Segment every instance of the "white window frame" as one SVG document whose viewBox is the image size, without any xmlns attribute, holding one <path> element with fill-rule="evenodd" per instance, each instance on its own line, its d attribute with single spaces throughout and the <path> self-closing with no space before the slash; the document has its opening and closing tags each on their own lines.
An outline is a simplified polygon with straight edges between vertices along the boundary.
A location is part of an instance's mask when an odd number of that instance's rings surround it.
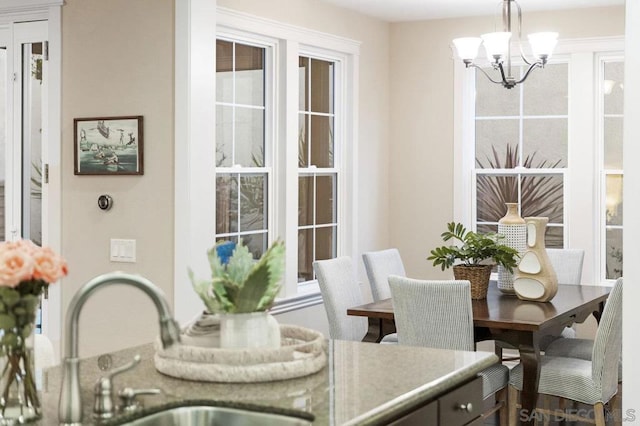
<svg viewBox="0 0 640 426">
<path fill-rule="evenodd" d="M 275 39 L 274 84 L 275 108 L 274 141 L 287 141 L 274 144 L 272 182 L 268 197 L 275 197 L 270 209 L 270 239 L 277 238 L 289 224 L 297 224 L 297 167 L 277 167 L 280 162 L 297 165 L 298 103 L 298 55 L 305 51 L 315 55 L 325 52 L 340 59 L 344 68 L 342 109 L 345 113 L 340 164 L 343 179 L 339 182 L 338 217 L 341 225 L 337 255 L 356 256 L 357 226 L 357 121 L 359 42 L 266 19 L 216 6 L 208 0 L 182 0 L 176 3 L 175 104 L 175 216 L 174 307 L 176 319 L 181 322 L 189 320 L 203 308 L 187 277 L 187 269 L 191 268 L 196 276 L 207 277 L 210 273 L 205 253 L 214 243 L 215 225 L 215 193 L 212 186 L 201 182 L 215 182 L 215 41 L 218 34 L 240 33 Z M 287 268 L 282 293 L 273 310 L 278 313 L 322 303 L 316 281 L 297 285 L 297 226 L 295 231 L 284 234 Z M 293 111 L 285 116 L 282 111 Z"/>
<path fill-rule="evenodd" d="M 598 53 L 624 51 L 624 37 L 604 37 L 560 40 L 553 55 L 565 55 L 569 57 L 569 84 L 568 165 L 564 182 L 565 247 L 580 247 L 586 250 L 583 274 L 583 282 L 600 283 L 602 274 L 601 253 L 600 197 L 601 187 L 599 176 L 600 165 L 597 161 L 598 143 L 595 110 L 597 80 L 595 76 Z M 475 182 L 475 160 L 474 73 L 467 70 L 462 62 L 455 57 L 452 45 L 454 68 L 454 193 L 459 194 L 454 199 L 454 220 L 471 227 L 474 219 L 473 186 Z M 593 126 L 584 126 L 585 122 L 592 122 Z M 512 51 L 519 51 L 518 47 L 514 45 Z M 545 70 L 533 70 L 537 73 Z"/>
</svg>

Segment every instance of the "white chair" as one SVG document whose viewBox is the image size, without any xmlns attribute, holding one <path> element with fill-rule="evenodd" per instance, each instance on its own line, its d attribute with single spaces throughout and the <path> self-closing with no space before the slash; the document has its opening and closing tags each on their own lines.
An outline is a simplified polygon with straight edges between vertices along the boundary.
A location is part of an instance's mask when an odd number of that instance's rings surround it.
<svg viewBox="0 0 640 426">
<path fill-rule="evenodd" d="M 621 353 L 622 335 L 622 278 L 618 279 L 609 296 L 593 344 L 590 360 L 574 358 L 543 355 L 540 365 L 539 394 L 549 395 L 594 406 L 596 426 L 605 426 L 604 405 L 610 401 L 616 404 L 615 398 L 618 390 L 618 366 Z M 515 424 L 517 417 L 517 405 L 518 391 L 522 389 L 522 368 L 520 364 L 511 370 L 509 385 L 509 414 L 510 424 Z M 571 421 L 590 421 L 571 413 L 564 413 L 565 419 Z M 536 409 L 539 413 L 558 415 L 557 411 L 552 412 L 542 409 Z"/>
<path fill-rule="evenodd" d="M 389 279 L 399 344 L 468 351 L 474 351 L 474 332 L 470 285 L 469 281 L 445 281 L 419 280 L 391 275 Z M 509 374 L 508 368 L 501 364 L 496 364 L 479 373 L 483 380 L 483 399 L 496 395 L 497 403 L 484 413 L 483 418 L 499 410 L 501 424 L 506 426 L 507 414 L 507 386 Z"/>
<path fill-rule="evenodd" d="M 364 253 L 362 256 L 374 301 L 377 301 L 390 298 L 391 294 L 388 281 L 389 275 L 406 276 L 405 269 L 399 251 L 395 248 Z"/>
<path fill-rule="evenodd" d="M 34 334 L 35 369 L 42 369 L 50 367 L 56 364 L 55 359 L 55 354 L 52 342 L 50 340 L 48 337 L 42 334 Z"/>
<path fill-rule="evenodd" d="M 315 261 L 313 267 L 317 277 L 329 323 L 329 333 L 331 339 L 361 341 L 368 330 L 368 322 L 365 317 L 347 316 L 347 309 L 364 303 L 363 297 L 355 277 L 351 257 L 340 257 L 334 259 Z M 395 339 L 395 335 L 385 336 L 381 342 L 388 343 Z"/>
</svg>

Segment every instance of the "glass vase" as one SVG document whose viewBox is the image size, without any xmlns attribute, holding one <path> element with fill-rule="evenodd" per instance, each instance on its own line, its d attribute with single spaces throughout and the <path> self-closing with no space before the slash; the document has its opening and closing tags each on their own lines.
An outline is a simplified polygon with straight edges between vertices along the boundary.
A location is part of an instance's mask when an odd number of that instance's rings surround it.
<svg viewBox="0 0 640 426">
<path fill-rule="evenodd" d="M 37 420 L 42 416 L 40 401 L 36 385 L 35 359 L 34 352 L 34 335 L 36 314 L 39 303 L 39 297 L 31 294 L 21 295 L 17 290 L 4 287 L 0 289 L 0 416 L 0 425 L 8 425 L 21 424 Z"/>
</svg>

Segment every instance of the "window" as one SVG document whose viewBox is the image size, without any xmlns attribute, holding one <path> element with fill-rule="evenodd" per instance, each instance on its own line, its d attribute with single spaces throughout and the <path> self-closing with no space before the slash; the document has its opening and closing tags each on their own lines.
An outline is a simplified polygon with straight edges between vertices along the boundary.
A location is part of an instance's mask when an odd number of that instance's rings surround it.
<svg viewBox="0 0 640 426">
<path fill-rule="evenodd" d="M 355 256 L 357 197 L 355 177 L 357 127 L 355 123 L 359 42 L 268 20 L 231 10 L 213 7 L 207 0 L 176 2 L 176 142 L 175 164 L 176 170 L 175 201 L 175 315 L 178 320 L 188 320 L 201 304 L 185 287 L 184 271 L 190 268 L 197 277 L 211 273 L 205 254 L 217 239 L 246 241 L 256 259 L 276 239 L 283 239 L 287 248 L 284 287 L 275 309 L 281 312 L 318 303 L 322 301 L 312 269 L 312 261 L 343 255 Z"/>
<path fill-rule="evenodd" d="M 521 216 L 545 216 L 549 218 L 546 236 L 546 247 L 564 247 L 564 172 L 567 168 L 568 114 L 568 65 L 564 63 L 546 65 L 544 72 L 533 72 L 524 84 L 509 90 L 490 82 L 481 72 L 476 72 L 475 133 L 476 183 L 475 187 L 476 213 L 475 223 L 478 231 L 497 231 L 497 222 L 506 212 L 505 202 L 519 203 Z M 522 73 L 527 69 L 519 66 Z"/>
<path fill-rule="evenodd" d="M 601 98 L 602 134 L 601 132 L 603 150 L 601 175 L 602 181 L 602 196 L 603 228 L 602 245 L 605 279 L 617 279 L 623 275 L 622 237 L 623 231 L 622 200 L 623 188 L 622 151 L 624 62 L 619 58 L 603 57 L 600 62 L 602 79 L 600 89 Z"/>
<path fill-rule="evenodd" d="M 456 64 L 456 97 L 455 150 L 456 156 L 455 185 L 461 196 L 454 198 L 454 219 L 480 231 L 497 230 L 497 222 L 506 212 L 505 202 L 519 202 L 522 216 L 547 216 L 549 221 L 545 237 L 547 247 L 583 248 L 586 254 L 582 278 L 584 282 L 598 283 L 606 279 L 614 279 L 622 274 L 622 99 L 623 40 L 619 38 L 560 41 L 552 60 L 544 69 L 534 70 L 524 83 L 509 90 L 490 82 L 482 75 Z"/>
</svg>

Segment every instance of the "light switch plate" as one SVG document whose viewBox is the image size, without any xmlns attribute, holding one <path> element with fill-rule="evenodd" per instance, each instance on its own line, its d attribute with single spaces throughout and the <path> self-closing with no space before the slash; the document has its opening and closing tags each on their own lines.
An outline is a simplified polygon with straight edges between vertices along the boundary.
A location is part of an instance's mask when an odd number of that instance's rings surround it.
<svg viewBox="0 0 640 426">
<path fill-rule="evenodd" d="M 136 240 L 130 239 L 110 239 L 110 260 L 113 262 L 127 262 L 132 263 L 136 262 Z"/>
</svg>

